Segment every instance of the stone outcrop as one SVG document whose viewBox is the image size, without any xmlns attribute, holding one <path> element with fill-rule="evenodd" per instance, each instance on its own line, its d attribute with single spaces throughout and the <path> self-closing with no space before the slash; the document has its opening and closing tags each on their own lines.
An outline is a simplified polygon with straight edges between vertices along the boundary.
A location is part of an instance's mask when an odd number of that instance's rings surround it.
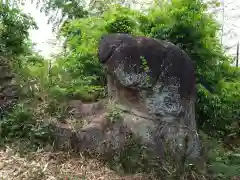
<svg viewBox="0 0 240 180">
<path fill-rule="evenodd" d="M 65 145 L 79 151 L 84 151 L 93 152 L 106 156 L 121 152 L 125 148 L 130 136 L 138 139 L 141 144 L 150 150 L 159 163 L 163 166 L 171 161 L 176 171 L 176 175 L 183 173 L 185 161 L 190 160 L 197 162 L 201 159 L 200 148 L 200 142 L 197 131 L 195 116 L 195 100 L 196 96 L 195 83 L 195 71 L 194 66 L 191 60 L 185 52 L 176 46 L 168 42 L 156 40 L 151 38 L 138 36 L 133 36 L 126 34 L 110 34 L 102 37 L 99 43 L 99 49 L 98 53 L 99 59 L 104 66 L 107 72 L 108 90 L 109 99 L 95 104 L 83 104 L 75 105 L 75 111 L 78 117 L 84 118 L 88 115 L 88 122 L 79 129 L 75 129 L 67 125 L 62 124 L 58 124 L 55 131 L 56 137 L 65 137 L 57 141 L 59 145 Z M 97 113 L 91 113 L 95 109 Z"/>
<path fill-rule="evenodd" d="M 111 34 L 102 37 L 99 48 L 99 59 L 104 65 L 108 73 L 108 77 L 109 93 L 121 104 L 128 105 L 148 116 L 163 128 L 152 134 L 159 136 L 163 136 L 173 142 L 172 146 L 177 146 L 172 149 L 183 150 L 185 138 L 188 137 L 187 150 L 188 157 L 195 158 L 199 156 L 200 150 L 200 145 L 196 127 L 195 114 L 195 100 L 196 96 L 195 83 L 195 72 L 193 63 L 186 53 L 176 46 L 168 42 L 156 40 L 151 38 L 138 36 L 136 37 L 126 34 Z"/>
</svg>

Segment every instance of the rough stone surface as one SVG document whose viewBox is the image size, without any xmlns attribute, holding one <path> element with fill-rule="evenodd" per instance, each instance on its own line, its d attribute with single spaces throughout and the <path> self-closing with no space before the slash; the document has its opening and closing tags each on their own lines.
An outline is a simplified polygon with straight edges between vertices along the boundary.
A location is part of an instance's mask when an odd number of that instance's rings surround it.
<svg viewBox="0 0 240 180">
<path fill-rule="evenodd" d="M 108 76 L 112 78 L 107 81 L 110 85 L 109 89 L 116 89 L 115 93 L 109 92 L 118 102 L 124 105 L 127 104 L 139 111 L 144 113 L 154 119 L 155 124 L 150 126 L 148 131 L 152 131 L 152 139 L 161 137 L 170 143 L 172 152 L 181 152 L 183 157 L 184 153 L 190 158 L 197 158 L 200 154 L 200 143 L 196 127 L 194 103 L 195 103 L 195 71 L 193 63 L 185 52 L 171 43 L 141 36 L 134 36 L 126 34 L 110 34 L 102 37 L 99 43 L 99 48 L 98 55 L 100 60 L 104 65 L 108 73 Z M 135 126 L 136 130 L 142 131 L 140 127 Z M 134 101 L 131 101 L 131 96 L 135 97 Z M 153 124 L 150 119 L 146 123 Z M 186 144 L 187 152 L 184 149 Z M 131 94 L 127 93 L 131 91 Z"/>
<path fill-rule="evenodd" d="M 158 81 L 165 85 L 180 84 L 182 85 L 179 88 L 181 96 L 188 98 L 188 96 L 195 96 L 195 75 L 193 63 L 186 53 L 182 50 L 176 46 L 169 42 L 161 41 L 146 37 L 140 36 L 135 37 L 127 34 L 110 34 L 103 36 L 99 43 L 99 48 L 98 55 L 101 62 L 105 64 L 108 72 L 113 75 L 118 77 L 118 81 L 126 87 L 128 86 L 142 88 L 148 88 L 146 81 L 147 80 L 146 76 L 150 76 L 149 84 L 151 85 L 150 88 Z M 147 72 L 143 64 L 143 60 L 147 61 L 148 70 Z"/>
<path fill-rule="evenodd" d="M 108 90 L 109 100 L 106 100 L 92 104 L 84 104 L 80 102 L 72 102 L 70 103 L 76 118 L 81 118 L 93 114 L 87 124 L 80 129 L 76 129 L 62 125 L 56 126 L 55 137 L 60 137 L 59 144 L 66 144 L 77 151 L 81 151 L 94 152 L 105 156 L 111 154 L 122 151 L 127 143 L 129 135 L 133 136 L 140 140 L 141 144 L 152 150 L 154 155 L 164 164 L 169 163 L 168 153 L 172 159 L 171 164 L 176 167 L 178 174 L 183 168 L 184 164 L 187 159 L 197 162 L 200 158 L 200 143 L 197 131 L 195 116 L 195 72 L 193 64 L 191 60 L 184 51 L 169 42 L 159 41 L 145 37 L 137 37 L 126 34 L 111 34 L 102 37 L 99 43 L 99 59 L 103 64 L 107 72 Z M 109 108 L 117 107 L 122 117 L 120 119 L 115 111 L 114 117 L 109 119 Z"/>
<path fill-rule="evenodd" d="M 87 116 L 93 115 L 100 112 L 104 107 L 106 103 L 105 100 L 98 101 L 100 102 L 85 104 L 81 102 L 83 101 L 77 100 L 70 100 L 72 101 L 68 102 L 67 107 L 69 108 L 69 112 L 76 118 L 81 118 Z"/>
</svg>

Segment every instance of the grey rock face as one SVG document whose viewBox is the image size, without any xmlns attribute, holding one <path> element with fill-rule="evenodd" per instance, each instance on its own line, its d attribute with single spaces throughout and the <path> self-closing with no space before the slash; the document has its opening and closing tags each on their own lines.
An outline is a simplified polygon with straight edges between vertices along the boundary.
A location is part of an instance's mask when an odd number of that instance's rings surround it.
<svg viewBox="0 0 240 180">
<path fill-rule="evenodd" d="M 200 142 L 197 131 L 195 116 L 195 72 L 193 64 L 191 60 L 183 50 L 168 42 L 160 41 L 146 37 L 133 36 L 126 34 L 111 34 L 102 37 L 99 43 L 99 59 L 103 64 L 107 71 L 108 91 L 109 98 L 101 102 L 90 104 L 84 104 L 80 102 L 71 102 L 73 113 L 77 117 L 90 116 L 88 124 L 79 129 L 73 129 L 64 125 L 56 126 L 55 134 L 59 145 L 72 148 L 78 151 L 85 151 L 102 155 L 106 157 L 123 152 L 131 137 L 135 137 L 145 147 L 150 151 L 158 162 L 165 167 L 166 164 L 170 164 L 174 168 L 170 170 L 175 172 L 177 176 L 184 171 L 184 165 L 188 159 L 197 162 L 201 159 L 200 150 Z M 109 108 L 116 108 L 113 113 L 109 113 Z"/>
<path fill-rule="evenodd" d="M 125 119 L 126 126 L 130 128 L 136 136 L 142 137 L 143 141 L 147 140 L 156 147 L 160 145 L 165 148 L 164 144 L 168 144 L 169 150 L 173 152 L 177 157 L 198 158 L 200 155 L 200 144 L 196 126 L 195 113 L 195 99 L 196 95 L 195 84 L 195 71 L 193 63 L 185 52 L 171 43 L 146 37 L 121 34 L 111 34 L 103 36 L 99 43 L 99 48 L 98 55 L 100 60 L 104 65 L 108 74 L 108 86 L 109 94 L 119 103 L 126 107 L 130 107 L 134 110 L 139 112 L 150 118 L 140 119 L 137 120 L 133 117 Z M 156 140 L 162 142 L 157 144 Z M 162 155 L 159 151 L 161 157 Z"/>
</svg>

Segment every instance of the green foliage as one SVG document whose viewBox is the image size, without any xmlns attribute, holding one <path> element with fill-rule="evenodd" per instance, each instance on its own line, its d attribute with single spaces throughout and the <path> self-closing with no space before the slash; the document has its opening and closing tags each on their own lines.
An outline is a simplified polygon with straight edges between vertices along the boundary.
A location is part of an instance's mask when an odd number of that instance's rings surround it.
<svg viewBox="0 0 240 180">
<path fill-rule="evenodd" d="M 58 28 L 65 24 L 70 20 L 75 19 L 79 19 L 85 17 L 89 14 L 86 10 L 84 6 L 85 5 L 82 1 L 76 0 L 60 0 L 62 1 L 56 0 L 51 0 L 45 1 L 42 3 L 41 1 L 37 0 L 37 7 L 39 7 L 41 12 L 42 10 L 47 15 L 51 17 L 47 21 L 53 23 L 53 30 L 58 30 Z M 58 12 L 62 11 L 61 12 L 61 13 Z M 54 12 L 56 13 L 51 13 Z M 40 4 L 41 2 L 41 6 Z"/>
<path fill-rule="evenodd" d="M 126 17 L 121 17 L 117 18 L 118 19 L 111 21 L 113 22 L 110 22 L 106 28 L 108 32 L 115 33 L 123 33 L 121 32 L 127 33 L 131 33 L 131 31 L 135 24 L 135 22 Z"/>
<path fill-rule="evenodd" d="M 169 41 L 177 45 L 187 52 L 187 53 L 196 64 L 197 78 L 202 77 L 207 81 L 208 85 L 214 87 L 215 91 L 212 95 L 205 89 L 200 84 L 198 88 L 197 113 L 197 118 L 200 128 L 212 135 L 219 135 L 223 137 L 232 131 L 231 125 L 235 121 L 239 120 L 240 116 L 240 105 L 236 102 L 240 102 L 239 96 L 240 94 L 239 77 L 238 75 L 240 70 L 230 66 L 231 58 L 226 55 L 220 43 L 217 35 L 219 28 L 219 24 L 214 19 L 212 15 L 207 12 L 207 4 L 201 1 L 183 0 L 175 0 L 171 3 L 167 3 L 159 7 L 158 6 L 151 9 L 147 15 L 142 15 L 139 19 L 141 23 L 140 29 L 146 35 L 159 39 Z"/>
<path fill-rule="evenodd" d="M 64 89 L 68 88 L 66 91 L 73 96 L 79 96 L 80 99 L 84 100 L 84 95 L 86 101 L 93 100 L 104 95 L 103 91 L 104 89 L 103 87 L 106 83 L 105 74 L 101 66 L 97 57 L 97 49 L 98 41 L 102 35 L 107 33 L 114 32 L 124 32 L 136 34 L 140 34 L 139 29 L 135 21 L 139 13 L 135 11 L 124 8 L 120 6 L 114 6 L 107 11 L 100 17 L 95 17 L 78 19 L 70 21 L 63 26 L 60 31 L 60 34 L 66 38 L 66 53 L 62 56 L 56 60 L 56 62 L 53 68 L 58 69 L 56 74 L 63 73 L 62 77 L 67 78 L 64 80 L 65 86 L 63 88 L 63 84 L 59 87 Z M 90 93 L 92 97 L 88 97 Z M 57 84 L 59 86 L 59 80 Z"/>
<path fill-rule="evenodd" d="M 113 6 L 112 8 L 107 11 L 103 14 L 103 17 L 106 22 L 106 24 L 105 28 L 108 33 L 122 33 L 137 34 L 138 27 L 137 23 L 136 19 L 137 21 L 138 12 L 136 11 L 131 10 L 127 8 L 119 6 Z"/>
<path fill-rule="evenodd" d="M 35 23 L 31 17 L 23 13 L 16 7 L 10 6 L 11 3 L 8 4 L 1 4 L 0 9 L 0 56 L 4 57 L 8 60 L 7 64 L 13 70 L 15 77 L 13 80 L 16 85 L 21 87 L 22 92 L 24 97 L 25 98 L 21 97 L 18 99 L 22 100 L 26 98 L 32 99 L 38 95 L 39 95 L 36 90 L 43 87 L 43 86 L 36 87 L 36 85 L 42 85 L 40 77 L 46 78 L 47 76 L 40 75 L 44 66 L 43 58 L 32 50 L 32 44 L 29 40 L 29 30 L 32 28 L 37 28 Z M 20 103 L 9 113 L 3 116 L 1 114 L 0 127 L 0 136 L 1 142 L 10 142 L 13 140 L 29 139 L 33 144 L 39 145 L 47 140 L 49 140 L 51 131 L 49 127 L 42 122 L 38 122 L 35 112 L 24 104 Z"/>
<path fill-rule="evenodd" d="M 48 125 L 47 125 L 42 122 L 38 122 L 35 118 L 33 112 L 28 108 L 22 104 L 18 104 L 14 109 L 13 112 L 3 118 L 0 122 L 0 133 L 1 141 L 9 142 L 15 139 L 28 139 L 32 142 L 34 143 L 38 143 L 38 144 L 47 140 L 48 141 L 51 136 L 51 131 Z"/>
<path fill-rule="evenodd" d="M 36 28 L 36 25 L 30 16 L 27 15 L 22 13 L 17 9 L 13 8 L 9 8 L 11 7 L 4 5 L 6 6 L 0 6 L 0 55 L 19 55 L 25 52 L 26 45 L 26 41 L 28 38 L 28 30 L 31 28 Z"/>
<path fill-rule="evenodd" d="M 235 133 L 239 134 L 239 126 L 235 122 L 239 121 L 240 113 L 239 107 L 240 93 L 240 86 L 239 82 L 234 83 L 232 82 L 228 82 L 220 81 L 218 85 L 222 87 L 218 94 L 211 94 L 199 86 L 198 95 L 198 99 L 197 103 L 198 103 L 197 109 L 199 122 L 199 126 L 206 132 L 210 135 L 224 137 L 230 134 Z"/>
<path fill-rule="evenodd" d="M 49 88 L 49 92 L 54 98 L 61 99 L 67 98 L 70 99 L 80 99 L 84 101 L 93 101 L 102 96 L 103 88 L 102 84 L 100 80 L 95 74 L 97 72 L 101 73 L 101 69 L 99 67 L 98 69 L 94 67 L 94 63 L 91 67 L 92 62 L 89 59 L 81 57 L 81 59 L 85 61 L 86 59 L 86 66 L 90 66 L 87 68 L 90 70 L 92 66 L 92 71 L 89 71 L 89 73 L 86 71 L 87 67 L 82 66 L 79 61 L 78 64 L 84 69 L 78 68 L 76 65 L 74 69 L 74 64 L 71 64 L 69 59 L 65 59 L 63 63 L 59 61 L 58 64 L 54 65 L 52 69 L 51 78 L 51 87 Z M 76 61 L 72 59 L 75 63 Z M 96 71 L 93 70 L 96 69 Z"/>
<path fill-rule="evenodd" d="M 240 175 L 240 160 L 239 156 L 240 150 L 236 148 L 230 151 L 226 151 L 222 143 L 213 138 L 207 137 L 206 134 L 203 139 L 204 145 L 208 150 L 207 154 L 208 156 L 208 167 L 209 171 L 213 174 L 216 180 L 221 179 L 221 180 L 226 179 L 224 178 L 229 179 L 229 177 L 238 176 Z"/>
<path fill-rule="evenodd" d="M 136 35 L 138 34 L 142 34 L 141 30 L 140 32 L 140 27 L 138 23 L 139 20 L 138 19 L 141 14 L 139 11 L 134 10 L 118 5 L 113 5 L 108 11 L 104 12 L 102 16 L 102 20 L 106 22 L 105 28 L 108 34 L 109 33 L 127 33 Z"/>
<path fill-rule="evenodd" d="M 142 22 L 142 31 L 147 35 L 158 39 L 165 40 L 169 41 L 177 45 L 181 48 L 187 52 L 187 53 L 196 64 L 197 72 L 204 76 L 217 76 L 213 73 L 204 75 L 205 72 L 210 73 L 213 68 L 215 68 L 218 63 L 226 59 L 221 46 L 218 39 L 217 34 L 219 27 L 218 23 L 214 19 L 210 14 L 206 12 L 207 5 L 201 1 L 181 0 L 176 0 L 169 4 L 165 4 L 164 6 L 158 7 L 152 9 L 147 16 L 139 18 Z"/>
<path fill-rule="evenodd" d="M 122 120 L 122 110 L 116 106 L 112 106 L 114 107 L 110 107 L 110 111 L 108 112 L 107 119 L 112 123 L 114 123 L 119 120 Z"/>
</svg>

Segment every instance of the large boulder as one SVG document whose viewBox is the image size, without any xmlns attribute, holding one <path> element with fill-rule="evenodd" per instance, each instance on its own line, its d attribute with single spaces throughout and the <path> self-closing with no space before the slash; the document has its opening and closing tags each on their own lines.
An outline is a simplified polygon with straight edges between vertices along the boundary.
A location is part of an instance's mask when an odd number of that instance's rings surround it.
<svg viewBox="0 0 240 180">
<path fill-rule="evenodd" d="M 166 148 L 168 145 L 168 151 L 173 153 L 178 160 L 178 162 L 182 162 L 184 158 L 197 160 L 200 156 L 200 144 L 196 126 L 195 113 L 196 86 L 195 83 L 195 70 L 193 62 L 185 52 L 175 45 L 169 42 L 157 40 L 152 38 L 119 33 L 120 34 L 109 34 L 102 37 L 99 43 L 99 49 L 98 53 L 99 59 L 106 69 L 108 76 L 108 94 L 119 103 L 125 107 L 128 112 L 135 112 L 136 117 L 145 117 L 132 120 L 135 118 L 125 118 L 126 126 L 130 128 L 136 136 L 141 136 L 142 140 L 156 149 L 159 156 L 163 157 L 163 152 L 160 147 Z"/>
<path fill-rule="evenodd" d="M 134 36 L 126 34 L 110 34 L 102 37 L 99 43 L 99 49 L 98 53 L 99 59 L 106 69 L 107 73 L 108 92 L 109 98 L 93 104 L 84 104 L 78 101 L 73 101 L 69 104 L 72 115 L 76 118 L 81 118 L 81 126 L 77 128 L 68 124 L 57 123 L 55 126 L 56 145 L 74 149 L 78 151 L 94 153 L 103 157 L 111 157 L 125 151 L 133 139 L 150 152 L 152 157 L 162 168 L 164 172 L 172 172 L 169 174 L 175 174 L 177 178 L 184 172 L 184 166 L 188 160 L 192 160 L 197 165 L 201 165 L 202 160 L 200 152 L 200 143 L 196 125 L 195 114 L 195 71 L 194 66 L 191 60 L 185 52 L 176 46 L 168 42 L 156 40 L 148 37 Z M 163 175 L 168 179 L 167 174 Z M 134 154 L 138 154 L 137 150 Z"/>
</svg>

